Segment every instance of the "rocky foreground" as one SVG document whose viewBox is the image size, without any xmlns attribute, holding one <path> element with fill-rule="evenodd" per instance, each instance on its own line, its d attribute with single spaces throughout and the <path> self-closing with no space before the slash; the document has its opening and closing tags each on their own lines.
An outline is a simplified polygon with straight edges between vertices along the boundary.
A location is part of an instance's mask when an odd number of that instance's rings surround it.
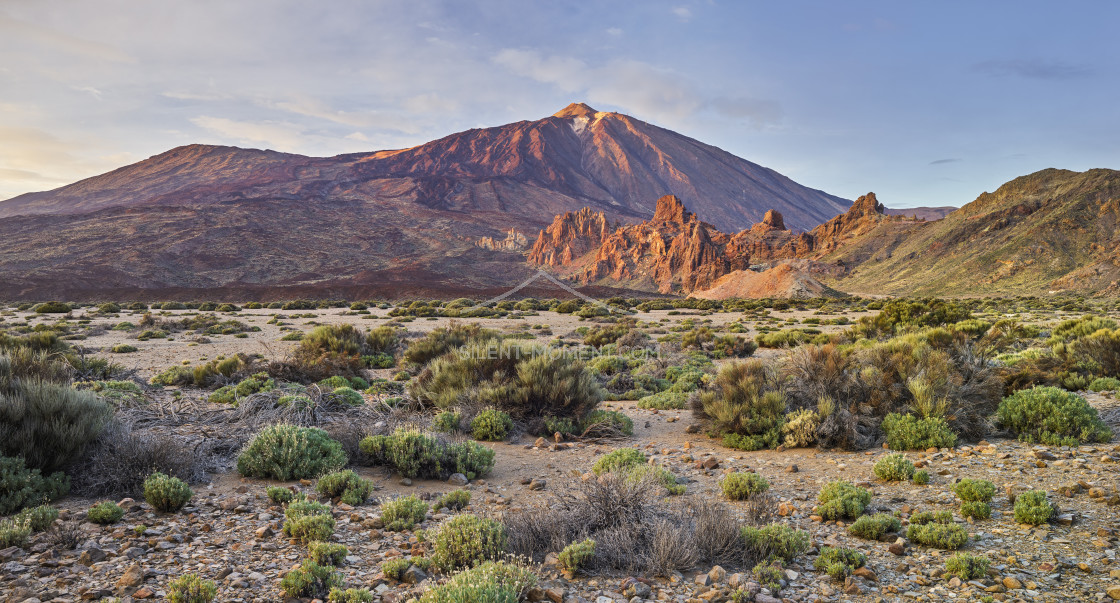
<svg viewBox="0 0 1120 603">
<path fill-rule="evenodd" d="M 754 470 L 770 480 L 775 521 L 787 522 L 812 534 L 813 548 L 785 570 L 785 586 L 778 594 L 759 587 L 744 568 L 705 567 L 665 577 L 616 575 L 564 577 L 551 555 L 539 569 L 540 585 L 529 594 L 530 600 L 562 602 L 729 601 L 737 589 L 756 594 L 754 601 L 1120 601 L 1117 519 L 1120 508 L 1120 446 L 1034 447 L 1007 440 L 909 455 L 934 477 L 928 486 L 876 482 L 870 468 L 883 451 L 852 453 L 797 450 L 739 453 L 718 446 L 701 436 L 683 434 L 676 413 L 650 412 L 623 405 L 638 426 L 633 444 L 689 482 L 687 496 L 719 496 L 717 482 L 724 472 Z M 75 531 L 73 550 L 57 544 L 58 531 L 37 535 L 28 549 L 0 549 L 0 589 L 5 601 L 162 600 L 169 580 L 190 571 L 218 582 L 220 601 L 259 602 L 286 600 L 279 588 L 280 578 L 306 556 L 306 547 L 282 537 L 283 510 L 265 497 L 265 482 L 224 475 L 195 488 L 195 498 L 178 514 L 160 514 L 143 502 L 126 499 L 120 503 L 128 512 L 120 523 L 105 527 L 85 521 L 85 512 L 94 501 L 72 498 L 61 501 L 60 524 Z M 963 476 L 992 480 L 1001 490 L 993 502 L 993 518 L 966 524 L 973 540 L 961 550 L 987 556 L 992 563 L 988 578 L 966 582 L 945 575 L 944 560 L 952 553 L 916 546 L 895 534 L 876 542 L 850 537 L 843 522 L 823 522 L 814 513 L 816 492 L 825 481 L 844 478 L 874 491 L 869 512 L 900 512 L 903 521 L 915 511 L 958 510 L 950 485 Z M 589 476 L 583 473 L 610 446 L 528 441 L 499 446 L 495 475 L 465 485 L 472 494 L 472 506 L 461 512 L 496 514 L 549 501 L 552 492 Z M 437 580 L 412 567 L 402 583 L 384 577 L 380 563 L 393 557 L 427 554 L 429 546 L 412 533 L 383 532 L 376 504 L 355 507 L 334 505 L 337 528 L 333 540 L 347 546 L 350 552 L 342 569 L 348 585 L 369 587 L 385 602 L 404 602 L 416 596 Z M 1061 511 L 1050 525 L 1023 527 L 1012 520 L 1007 493 L 1044 488 Z M 867 554 L 868 564 L 845 583 L 835 582 L 811 569 L 818 548 L 825 545 L 854 547 Z M 451 484 L 390 479 L 380 470 L 363 470 L 382 484 L 375 497 L 386 498 L 409 492 L 428 498 L 457 488 Z M 431 513 L 417 529 L 435 527 L 451 515 Z M 315 497 L 310 481 L 289 484 Z M 729 502 L 742 515 L 747 503 Z"/>
</svg>

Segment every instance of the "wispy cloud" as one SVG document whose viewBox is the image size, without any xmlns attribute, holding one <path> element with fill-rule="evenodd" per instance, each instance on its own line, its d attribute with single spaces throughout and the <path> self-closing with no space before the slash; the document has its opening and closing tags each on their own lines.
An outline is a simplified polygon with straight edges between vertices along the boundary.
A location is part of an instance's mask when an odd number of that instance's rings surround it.
<svg viewBox="0 0 1120 603">
<path fill-rule="evenodd" d="M 691 10 L 687 7 L 683 6 L 679 6 L 672 8 L 671 13 L 683 22 L 687 22 L 691 19 L 693 15 Z"/>
<path fill-rule="evenodd" d="M 8 38 L 21 38 L 51 49 L 60 50 L 86 59 L 93 58 L 97 60 L 120 63 L 137 63 L 136 58 L 114 46 L 70 35 L 23 20 L 13 18 L 4 12 L 0 12 L 0 31 Z"/>
<path fill-rule="evenodd" d="M 945 158 L 943 159 L 939 159 L 931 161 L 928 165 L 938 165 L 954 163 L 964 161 L 959 158 Z"/>
<path fill-rule="evenodd" d="M 1021 58 L 1004 60 L 990 60 L 977 63 L 973 66 L 974 71 L 994 77 L 1018 77 L 1042 80 L 1066 80 L 1082 78 L 1093 74 L 1093 69 L 1087 64 L 1075 63 L 1037 58 Z"/>
</svg>

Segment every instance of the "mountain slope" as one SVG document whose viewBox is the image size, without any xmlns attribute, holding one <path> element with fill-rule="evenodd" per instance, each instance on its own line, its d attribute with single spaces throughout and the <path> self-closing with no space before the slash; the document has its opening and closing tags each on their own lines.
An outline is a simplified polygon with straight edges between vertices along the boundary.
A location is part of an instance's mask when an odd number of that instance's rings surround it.
<svg viewBox="0 0 1120 603">
<path fill-rule="evenodd" d="M 0 202 L 0 217 L 45 213 L 73 214 L 124 206 L 160 204 L 204 204 L 219 201 L 262 198 L 405 198 L 429 208 L 454 211 L 496 211 L 512 215 L 505 228 L 524 222 L 544 226 L 555 214 L 589 205 L 615 218 L 633 221 L 653 215 L 647 201 L 673 193 L 690 203 L 703 219 L 727 230 L 736 230 L 758 221 L 767 208 L 781 210 L 793 228 L 806 230 L 846 209 L 847 201 L 798 184 L 780 174 L 674 132 L 616 113 L 601 113 L 581 104 L 573 104 L 551 117 L 490 128 L 464 131 L 411 149 L 316 158 L 266 151 L 198 145 L 177 148 L 139 163 L 48 192 L 31 193 Z"/>
<path fill-rule="evenodd" d="M 1100 168 L 1083 172 L 1047 169 L 1008 182 L 993 193 L 986 193 L 941 220 L 919 225 L 889 240 L 883 237 L 877 255 L 863 262 L 836 286 L 850 292 L 999 295 L 1004 294 L 1035 294 L 1064 289 L 1093 293 L 1120 293 L 1116 286 L 1120 276 L 1120 172 Z M 843 259 L 850 249 L 833 252 L 827 259 Z"/>
</svg>

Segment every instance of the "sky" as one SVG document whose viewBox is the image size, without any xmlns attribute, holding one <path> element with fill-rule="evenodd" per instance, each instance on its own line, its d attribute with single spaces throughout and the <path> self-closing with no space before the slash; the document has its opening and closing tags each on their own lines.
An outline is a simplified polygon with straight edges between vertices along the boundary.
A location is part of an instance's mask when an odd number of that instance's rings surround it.
<svg viewBox="0 0 1120 603">
<path fill-rule="evenodd" d="M 585 102 L 600 111 L 618 111 L 680 132 L 785 174 L 802 184 L 850 199 L 873 190 L 888 207 L 961 205 L 1015 177 L 1046 168 L 1120 168 L 1120 42 L 1114 32 L 1120 3 L 1003 1 L 968 2 L 677 0 L 616 1 L 514 0 L 302 1 L 262 0 L 163 2 L 132 0 L 0 0 L 0 199 L 60 186 L 190 143 L 224 144 L 321 156 L 413 146 L 462 130 L 546 117 L 572 102 Z"/>
</svg>

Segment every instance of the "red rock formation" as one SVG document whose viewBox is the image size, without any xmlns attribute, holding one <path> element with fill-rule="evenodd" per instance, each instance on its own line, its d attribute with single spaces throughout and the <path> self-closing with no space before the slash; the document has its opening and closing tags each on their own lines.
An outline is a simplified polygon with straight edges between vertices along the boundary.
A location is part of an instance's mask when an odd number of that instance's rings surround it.
<svg viewBox="0 0 1120 603">
<path fill-rule="evenodd" d="M 551 225 L 541 231 L 529 254 L 528 262 L 538 265 L 558 266 L 569 264 L 575 259 L 599 247 L 607 236 L 619 226 L 609 223 L 604 214 L 585 207 L 575 212 L 569 212 L 556 216 Z"/>
<path fill-rule="evenodd" d="M 669 195 L 658 199 L 653 219 L 639 224 L 617 227 L 612 233 L 605 230 L 606 218 L 600 213 L 593 213 L 589 208 L 559 216 L 539 237 L 529 258 L 531 264 L 554 266 L 584 284 L 610 281 L 627 286 L 655 290 L 665 293 L 699 291 L 710 287 L 727 274 L 786 259 L 819 257 L 851 238 L 869 230 L 884 220 L 882 208 L 872 193 L 863 197 L 845 213 L 806 233 L 795 233 L 785 228 L 783 216 L 775 210 L 766 211 L 763 221 L 733 235 L 729 235 L 700 220 L 686 208 L 679 198 Z M 725 278 L 721 284 L 728 288 Z"/>
</svg>

